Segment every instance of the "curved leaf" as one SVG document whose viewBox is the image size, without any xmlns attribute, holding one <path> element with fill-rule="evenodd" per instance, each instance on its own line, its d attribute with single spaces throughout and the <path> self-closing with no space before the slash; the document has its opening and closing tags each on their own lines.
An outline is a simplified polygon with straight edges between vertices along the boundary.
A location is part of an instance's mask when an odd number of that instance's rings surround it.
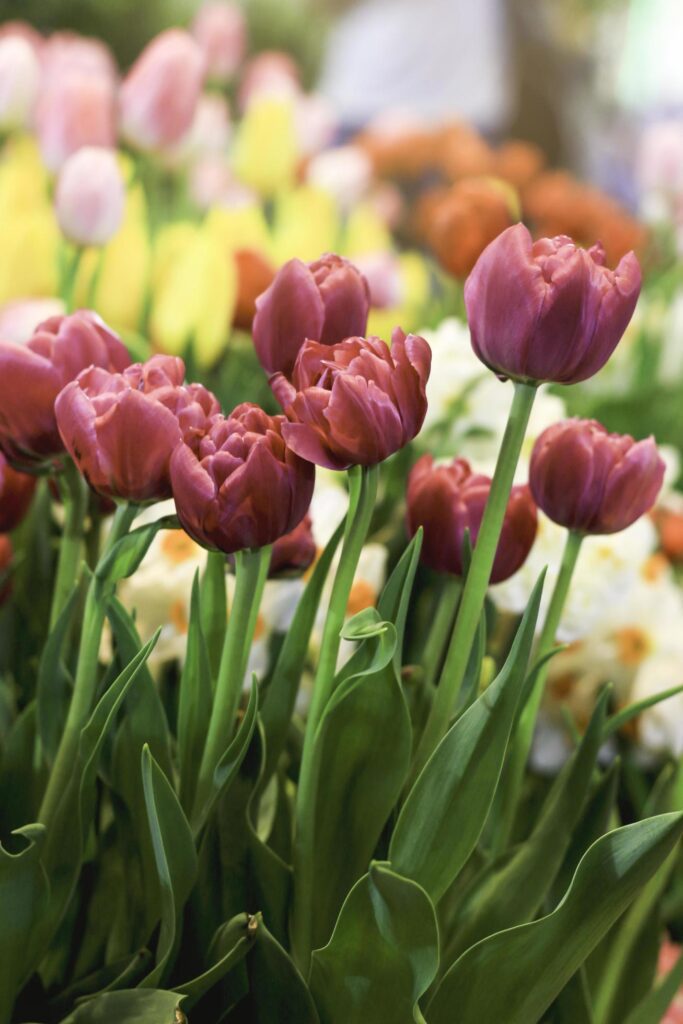
<svg viewBox="0 0 683 1024">
<path fill-rule="evenodd" d="M 215 963 L 198 977 L 177 986 L 184 994 L 184 1008 L 188 1011 L 239 962 L 245 957 L 254 943 L 259 919 L 243 912 L 229 921 L 218 931 L 208 955 Z"/>
<path fill-rule="evenodd" d="M 174 992 L 148 989 L 136 989 L 107 993 L 96 997 L 77 1008 L 73 1014 L 63 1020 L 60 1024 L 114 1024 L 118 1022 L 129 1024 L 182 1024 L 186 1018 L 179 1008 L 182 996 Z"/>
<path fill-rule="evenodd" d="M 198 574 L 193 579 L 186 653 L 179 684 L 177 727 L 177 743 L 180 801 L 187 815 L 191 813 L 196 790 L 197 774 L 209 726 L 212 703 L 212 678 L 208 650 L 201 624 L 202 612 Z"/>
</svg>

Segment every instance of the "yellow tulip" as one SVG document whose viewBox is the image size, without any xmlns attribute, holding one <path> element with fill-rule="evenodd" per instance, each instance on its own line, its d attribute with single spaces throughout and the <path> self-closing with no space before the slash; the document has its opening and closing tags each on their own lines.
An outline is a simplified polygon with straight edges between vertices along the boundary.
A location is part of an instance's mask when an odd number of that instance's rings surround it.
<svg viewBox="0 0 683 1024">
<path fill-rule="evenodd" d="M 24 213 L 33 213 L 37 207 L 42 208 L 51 207 L 50 192 L 50 177 L 41 160 L 38 148 L 34 140 L 27 136 L 12 139 L 7 143 L 0 162 L 0 216 L 4 228 L 8 219 Z"/>
<path fill-rule="evenodd" d="M 361 203 L 352 210 L 347 221 L 342 248 L 343 254 L 350 257 L 392 249 L 392 240 L 390 231 L 375 209 L 369 203 Z"/>
<path fill-rule="evenodd" d="M 58 253 L 61 236 L 51 207 L 43 205 L 32 210 L 24 210 L 2 221 L 2 244 L 0 248 L 0 304 L 15 298 L 53 296 L 57 294 L 58 284 Z"/>
<path fill-rule="evenodd" d="M 237 177 L 247 185 L 266 197 L 272 196 L 293 183 L 299 157 L 297 144 L 293 105 L 290 101 L 271 97 L 265 97 L 256 100 L 250 105 L 237 129 L 234 150 L 234 170 Z"/>
<path fill-rule="evenodd" d="M 226 253 L 246 249 L 253 250 L 271 258 L 273 247 L 268 225 L 261 206 L 256 204 L 245 204 L 233 207 L 215 207 L 208 214 L 204 223 L 205 230 L 223 246 Z"/>
<path fill-rule="evenodd" d="M 277 265 L 295 257 L 308 261 L 317 259 L 322 253 L 336 249 L 338 241 L 340 222 L 336 201 L 328 192 L 311 186 L 303 186 L 292 191 L 281 194 L 276 202 L 273 234 L 274 258 Z"/>
</svg>

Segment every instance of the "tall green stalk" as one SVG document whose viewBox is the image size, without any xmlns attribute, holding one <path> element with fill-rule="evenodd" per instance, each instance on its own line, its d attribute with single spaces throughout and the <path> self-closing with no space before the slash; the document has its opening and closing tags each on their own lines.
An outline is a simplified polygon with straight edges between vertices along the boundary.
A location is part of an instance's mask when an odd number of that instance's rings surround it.
<svg viewBox="0 0 683 1024">
<path fill-rule="evenodd" d="M 514 386 L 514 395 L 486 506 L 478 535 L 445 662 L 428 720 L 417 750 L 413 778 L 420 772 L 447 730 L 466 671 L 471 650 L 482 610 L 517 465 L 536 392 L 535 386 L 518 382 Z"/>
<path fill-rule="evenodd" d="M 332 693 L 343 627 L 350 593 L 361 552 L 368 534 L 375 503 L 379 470 L 377 466 L 362 468 L 357 466 L 348 471 L 350 495 L 343 543 L 326 617 L 318 662 L 307 720 L 297 791 L 296 826 L 294 849 L 294 903 L 292 923 L 292 944 L 294 955 L 303 974 L 307 973 L 311 954 L 313 897 L 312 882 L 315 833 L 315 807 L 319 784 L 315 741 L 319 725 Z"/>
<path fill-rule="evenodd" d="M 83 527 L 88 501 L 88 491 L 86 483 L 74 463 L 67 457 L 65 466 L 59 480 L 60 489 L 64 510 L 64 523 L 61 537 L 50 612 L 49 629 L 52 630 L 76 583 L 81 562 L 81 554 L 83 539 Z"/>
<path fill-rule="evenodd" d="M 98 657 L 108 597 L 99 592 L 94 575 L 88 587 L 82 623 L 75 681 L 64 729 L 39 812 L 39 821 L 49 827 L 72 769 L 78 748 L 80 733 L 93 708 L 98 682 Z M 117 508 L 102 558 L 127 533 L 138 510 L 138 505 L 124 504 Z"/>
</svg>

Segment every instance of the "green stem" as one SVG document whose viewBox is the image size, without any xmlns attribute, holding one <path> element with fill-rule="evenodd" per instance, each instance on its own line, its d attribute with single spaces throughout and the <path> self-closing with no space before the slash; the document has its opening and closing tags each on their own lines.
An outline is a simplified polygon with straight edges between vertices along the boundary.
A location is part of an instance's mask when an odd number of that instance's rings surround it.
<svg viewBox="0 0 683 1024">
<path fill-rule="evenodd" d="M 462 592 L 463 582 L 461 577 L 448 575 L 444 577 L 440 591 L 437 598 L 434 616 L 425 647 L 423 668 L 425 681 L 428 689 L 435 684 L 439 669 L 442 664 L 447 641 L 452 632 L 455 615 Z"/>
<path fill-rule="evenodd" d="M 64 274 L 61 289 L 61 295 L 64 302 L 65 310 L 66 314 L 73 313 L 76 284 L 80 265 L 84 250 L 83 246 L 76 246 L 70 260 L 65 257 L 64 266 Z"/>
<path fill-rule="evenodd" d="M 104 597 L 98 592 L 95 575 L 90 581 L 85 601 L 75 682 L 64 729 L 40 808 L 39 821 L 49 826 L 69 777 L 77 754 L 80 733 L 92 710 L 97 689 L 99 651 L 108 595 Z M 138 505 L 124 504 L 117 508 L 102 558 L 127 533 L 138 510 Z"/>
<path fill-rule="evenodd" d="M 515 382 L 514 395 L 486 506 L 478 535 L 444 666 L 426 726 L 417 749 L 413 778 L 417 776 L 448 729 L 449 724 L 466 671 L 472 646 L 483 607 L 515 472 L 536 392 L 535 386 Z"/>
<path fill-rule="evenodd" d="M 198 776 L 196 807 L 202 809 L 211 792 L 215 770 L 231 739 L 247 666 L 262 595 L 268 572 L 271 550 L 270 546 L 259 549 L 251 549 L 238 552 L 235 556 L 236 585 L 225 636 L 208 732 Z"/>
<path fill-rule="evenodd" d="M 543 697 L 549 669 L 547 657 L 553 649 L 557 632 L 568 594 L 584 535 L 568 531 L 559 571 L 542 630 L 537 644 L 534 660 L 536 664 L 544 661 L 538 672 L 533 689 L 520 715 L 511 746 L 508 765 L 499 800 L 500 814 L 500 823 L 497 828 L 495 847 L 499 853 L 507 846 L 514 822 L 525 769 L 531 748 L 538 714 Z"/>
<path fill-rule="evenodd" d="M 75 585 L 80 565 L 84 520 L 87 507 L 87 485 L 73 462 L 68 458 L 59 481 L 64 510 L 64 524 L 60 542 L 57 566 L 52 597 L 49 626 L 51 632 Z"/>
<path fill-rule="evenodd" d="M 379 470 L 377 466 L 366 468 L 355 466 L 348 472 L 350 496 L 343 543 L 326 617 L 318 662 L 307 719 L 297 791 L 294 860 L 294 877 L 295 883 L 292 934 L 293 953 L 304 976 L 308 971 L 312 942 L 314 822 L 318 783 L 318 770 L 315 741 L 318 728 L 332 693 L 343 627 L 350 594 L 360 555 L 368 533 L 375 503 Z"/>
<path fill-rule="evenodd" d="M 226 555 L 220 551 L 209 551 L 200 590 L 202 627 L 207 647 L 212 674 L 212 683 L 214 687 L 218 675 L 226 629 L 227 617 L 226 574 Z"/>
</svg>

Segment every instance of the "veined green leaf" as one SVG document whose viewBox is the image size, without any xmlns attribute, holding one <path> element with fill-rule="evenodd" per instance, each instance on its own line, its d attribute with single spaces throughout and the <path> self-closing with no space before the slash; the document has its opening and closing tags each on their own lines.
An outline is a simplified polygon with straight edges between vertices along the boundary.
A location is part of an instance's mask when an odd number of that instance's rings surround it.
<svg viewBox="0 0 683 1024">
<path fill-rule="evenodd" d="M 446 973 L 428 1007 L 427 1016 L 430 1024 L 453 1024 L 453 1008 L 457 1006 L 459 1024 L 491 1024 L 504 1020 L 506 1024 L 528 1024 L 539 1019 L 603 936 L 666 859 L 683 833 L 683 814 L 667 814 L 623 827 L 602 837 L 590 848 L 581 861 L 569 890 L 556 910 L 539 920 L 497 933 L 482 940 L 465 952 Z"/>
</svg>

